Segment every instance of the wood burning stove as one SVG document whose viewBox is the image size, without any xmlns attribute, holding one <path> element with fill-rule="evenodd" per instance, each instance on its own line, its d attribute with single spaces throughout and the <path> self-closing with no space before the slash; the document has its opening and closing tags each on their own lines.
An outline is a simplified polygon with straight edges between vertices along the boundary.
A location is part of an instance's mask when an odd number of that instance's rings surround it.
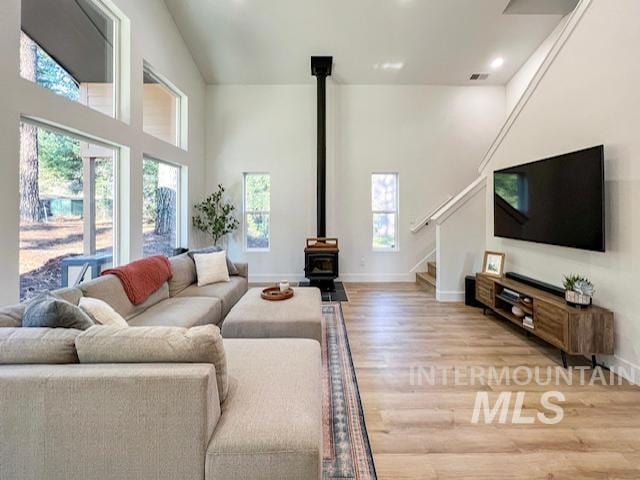
<svg viewBox="0 0 640 480">
<path fill-rule="evenodd" d="M 334 281 L 339 275 L 339 266 L 338 257 L 339 251 L 337 238 L 308 238 L 305 250 L 305 277 L 309 279 L 311 284 L 325 290 L 331 291 L 334 287 Z"/>
</svg>

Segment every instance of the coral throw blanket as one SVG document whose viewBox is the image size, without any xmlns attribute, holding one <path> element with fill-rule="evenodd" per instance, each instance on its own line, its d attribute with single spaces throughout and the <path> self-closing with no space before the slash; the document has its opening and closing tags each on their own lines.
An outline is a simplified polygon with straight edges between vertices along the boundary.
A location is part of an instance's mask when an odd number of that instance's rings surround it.
<svg viewBox="0 0 640 480">
<path fill-rule="evenodd" d="M 166 256 L 158 255 L 135 261 L 123 266 L 105 270 L 102 275 L 112 274 L 119 278 L 130 301 L 135 305 L 139 305 L 148 299 L 150 295 L 159 289 L 163 283 L 172 278 L 172 272 L 171 265 Z"/>
</svg>

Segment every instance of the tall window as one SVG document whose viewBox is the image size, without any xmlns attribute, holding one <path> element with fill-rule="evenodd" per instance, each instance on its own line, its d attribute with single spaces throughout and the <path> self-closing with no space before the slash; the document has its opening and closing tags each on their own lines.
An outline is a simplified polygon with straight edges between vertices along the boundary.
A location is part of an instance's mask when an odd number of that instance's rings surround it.
<svg viewBox="0 0 640 480">
<path fill-rule="evenodd" d="M 104 266 L 113 262 L 114 240 L 115 185 L 114 181 L 117 162 L 117 150 L 103 145 L 98 145 L 75 136 L 54 131 L 23 121 L 20 126 L 21 141 L 20 162 L 20 299 L 27 299 L 41 292 L 73 284 L 75 280 L 74 275 L 83 266 L 78 256 L 88 256 Z"/>
<path fill-rule="evenodd" d="M 398 216 L 398 173 L 374 173 L 372 176 L 372 186 L 371 190 L 372 194 L 372 249 L 379 251 L 396 251 L 398 248 L 398 230 L 397 226 Z"/>
<path fill-rule="evenodd" d="M 245 248 L 248 250 L 268 250 L 270 247 L 270 175 L 265 173 L 245 173 L 244 178 L 244 232 Z"/>
<path fill-rule="evenodd" d="M 163 254 L 167 256 L 173 255 L 175 249 L 180 246 L 179 228 L 180 224 L 180 167 L 151 159 L 143 159 L 143 252 L 144 256 Z"/>
<path fill-rule="evenodd" d="M 98 0 L 80 0 L 61 2 L 46 0 L 21 0 L 21 11 L 20 73 L 22 77 L 53 91 L 58 94 L 108 115 L 115 116 L 116 108 L 117 35 L 119 23 L 115 15 L 111 12 Z"/>
<path fill-rule="evenodd" d="M 143 101 L 143 131 L 173 145 L 180 146 L 181 126 L 181 111 L 182 95 L 174 88 L 160 78 L 157 74 L 152 71 L 151 67 L 145 64 L 144 68 Z"/>
</svg>

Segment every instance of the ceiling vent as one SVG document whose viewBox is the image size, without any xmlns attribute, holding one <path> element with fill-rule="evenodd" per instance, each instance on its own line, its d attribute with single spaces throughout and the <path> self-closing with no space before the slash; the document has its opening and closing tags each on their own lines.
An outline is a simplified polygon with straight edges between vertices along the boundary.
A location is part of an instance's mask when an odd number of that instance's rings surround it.
<svg viewBox="0 0 640 480">
<path fill-rule="evenodd" d="M 470 75 L 469 79 L 472 80 L 476 81 L 477 80 L 486 80 L 489 76 L 489 74 L 485 73 L 474 73 Z"/>
</svg>

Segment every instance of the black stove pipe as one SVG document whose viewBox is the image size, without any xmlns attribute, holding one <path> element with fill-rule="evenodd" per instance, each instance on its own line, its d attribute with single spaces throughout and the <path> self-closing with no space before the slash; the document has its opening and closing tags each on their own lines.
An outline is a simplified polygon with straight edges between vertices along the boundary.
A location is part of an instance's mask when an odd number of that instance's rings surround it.
<svg viewBox="0 0 640 480">
<path fill-rule="evenodd" d="M 317 237 L 326 237 L 326 77 L 331 75 L 332 67 L 332 56 L 311 56 L 311 74 L 317 78 Z"/>
</svg>

